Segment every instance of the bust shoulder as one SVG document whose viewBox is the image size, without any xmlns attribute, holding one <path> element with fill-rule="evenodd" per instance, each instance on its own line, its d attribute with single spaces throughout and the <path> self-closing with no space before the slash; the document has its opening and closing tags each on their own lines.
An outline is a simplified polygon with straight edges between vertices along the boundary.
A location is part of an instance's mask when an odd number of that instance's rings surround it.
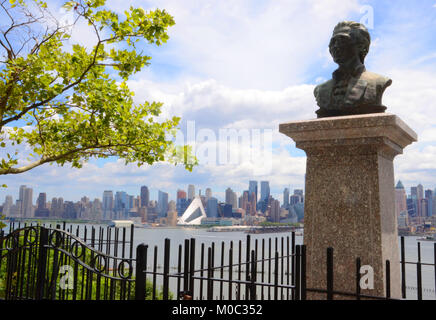
<svg viewBox="0 0 436 320">
<path fill-rule="evenodd" d="M 316 86 L 315 85 L 314 91 L 314 95 L 318 104 L 319 105 L 323 105 L 329 102 L 330 94 L 334 81 L 331 79 L 327 81 Z"/>
<path fill-rule="evenodd" d="M 366 71 L 361 74 L 360 79 L 365 81 L 370 84 L 374 85 L 380 90 L 384 91 L 384 89 L 385 89 L 392 84 L 392 80 L 390 78 L 368 71 Z"/>
</svg>

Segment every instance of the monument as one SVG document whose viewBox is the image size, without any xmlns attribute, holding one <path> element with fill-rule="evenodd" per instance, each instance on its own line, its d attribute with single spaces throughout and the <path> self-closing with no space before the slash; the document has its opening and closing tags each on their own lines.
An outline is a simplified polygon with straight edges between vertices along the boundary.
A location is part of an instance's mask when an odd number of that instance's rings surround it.
<svg viewBox="0 0 436 320">
<path fill-rule="evenodd" d="M 385 113 L 386 107 L 382 105 L 382 97 L 385 90 L 393 82 L 385 77 L 365 70 L 364 61 L 369 49 L 370 37 L 368 30 L 360 23 L 346 21 L 338 24 L 334 29 L 329 48 L 333 59 L 339 66 L 330 80 L 315 87 L 314 94 L 319 108 L 316 112 L 317 119 L 284 123 L 280 124 L 279 131 L 293 139 L 297 147 L 305 151 L 307 156 L 306 177 L 305 187 L 306 191 L 304 230 L 304 241 L 307 251 L 307 288 L 326 289 L 326 252 L 328 247 L 334 248 L 334 291 L 356 293 L 356 258 L 361 258 L 361 265 L 373 270 L 373 286 L 362 286 L 361 294 L 386 296 L 386 260 L 390 261 L 391 297 L 401 298 L 401 289 L 397 221 L 395 210 L 394 175 L 393 160 L 396 155 L 401 154 L 406 146 L 417 140 L 417 134 L 396 115 Z M 308 299 L 325 299 L 325 294 L 308 293 Z M 341 300 L 347 297 L 337 295 Z"/>
</svg>

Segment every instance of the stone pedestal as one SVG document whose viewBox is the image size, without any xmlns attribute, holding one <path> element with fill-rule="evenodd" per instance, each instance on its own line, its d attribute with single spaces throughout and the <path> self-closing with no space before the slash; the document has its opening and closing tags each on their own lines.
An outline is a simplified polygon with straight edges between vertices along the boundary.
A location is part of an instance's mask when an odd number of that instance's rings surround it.
<svg viewBox="0 0 436 320">
<path fill-rule="evenodd" d="M 401 286 L 399 256 L 399 246 L 395 205 L 393 159 L 408 145 L 417 140 L 417 134 L 395 115 L 384 113 L 373 114 L 335 117 L 293 122 L 280 124 L 280 132 L 292 138 L 296 143 L 296 147 L 304 150 L 307 155 L 305 194 L 304 243 L 307 247 L 307 287 L 326 289 L 326 249 L 330 247 L 334 248 L 334 290 L 354 293 L 356 289 L 356 258 L 361 257 L 361 265 L 370 265 L 374 271 L 374 290 L 361 290 L 362 294 L 384 296 L 386 292 L 385 283 L 385 261 L 390 260 L 391 297 L 401 297 Z M 325 299 L 325 295 L 308 294 L 308 298 Z M 334 296 L 341 299 L 345 297 Z"/>
</svg>

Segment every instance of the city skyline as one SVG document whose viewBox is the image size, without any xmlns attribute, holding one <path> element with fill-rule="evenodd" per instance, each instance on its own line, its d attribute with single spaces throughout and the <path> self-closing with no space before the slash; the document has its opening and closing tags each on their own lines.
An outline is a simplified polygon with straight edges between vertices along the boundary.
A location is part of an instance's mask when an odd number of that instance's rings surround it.
<svg viewBox="0 0 436 320">
<path fill-rule="evenodd" d="M 147 187 L 147 192 L 143 195 L 147 194 L 149 201 L 158 201 L 160 192 L 168 194 L 168 201 L 175 200 L 177 199 L 177 195 L 180 190 L 184 191 L 189 200 L 189 186 L 194 186 L 194 194 L 199 195 L 200 194 L 206 196 L 207 189 L 211 189 L 212 195 L 220 201 L 225 202 L 226 198 L 226 190 L 217 192 L 213 187 L 208 187 L 204 189 L 201 189 L 194 185 L 188 184 L 185 188 L 181 187 L 176 187 L 175 192 L 167 192 L 167 190 L 153 188 L 147 185 L 138 186 L 136 191 L 131 192 L 130 191 L 107 188 L 101 191 L 101 195 L 94 197 L 84 193 L 76 198 L 68 198 L 69 201 L 80 201 L 82 197 L 87 197 L 91 199 L 98 199 L 104 203 L 104 192 L 111 192 L 114 198 L 115 198 L 117 192 L 121 192 L 130 195 L 141 196 L 143 187 Z M 24 191 L 20 191 L 21 187 L 30 188 L 33 190 L 32 203 L 36 203 L 40 193 L 45 193 L 48 200 L 52 198 L 60 198 L 68 199 L 65 195 L 52 196 L 47 192 L 38 190 L 30 185 L 21 185 L 16 193 L 12 192 L 5 195 L 3 203 L 7 196 L 12 196 L 13 199 L 20 199 L 20 194 Z M 236 190 L 231 185 L 225 189 L 231 188 L 238 196 L 242 196 L 244 191 L 249 191 L 249 185 L 247 182 L 247 189 Z M 270 195 L 277 199 L 283 196 L 283 189 L 277 193 L 268 192 Z M 304 188 L 292 188 L 292 190 L 299 190 Z M 262 200 L 259 198 L 260 192 L 258 192 L 257 200 Z M 257 181 L 260 187 L 261 181 Z M 2 202 L 0 197 L 0 199 L 0 205 Z M 157 196 L 152 196 L 153 193 Z M 250 180 L 251 183 L 254 180 Z M 288 186 L 284 188 L 290 188 Z"/>
<path fill-rule="evenodd" d="M 197 196 L 199 195 L 206 196 L 206 189 L 210 189 L 212 197 L 223 203 L 227 203 L 226 191 L 229 189 L 237 195 L 237 200 L 242 197 L 245 191 L 249 191 L 250 187 L 250 182 L 257 181 L 259 187 L 263 181 L 251 180 L 247 182 L 247 188 L 242 190 L 234 190 L 231 185 L 222 192 L 216 192 L 211 186 L 203 190 L 191 184 L 185 186 L 187 188 L 177 187 L 174 193 L 165 190 L 155 189 L 157 196 L 153 197 L 150 196 L 152 188 L 146 185 L 138 186 L 136 193 L 131 193 L 124 190 L 103 190 L 100 197 L 94 197 L 84 194 L 78 199 L 72 199 L 65 196 L 52 196 L 42 190 L 37 190 L 31 186 L 25 185 L 21 185 L 17 192 L 15 197 L 13 194 L 7 194 L 4 198 L 0 198 L 0 206 L 7 201 L 7 197 L 11 196 L 14 202 L 20 199 L 25 199 L 26 204 L 30 196 L 32 199 L 31 204 L 37 206 L 38 204 L 38 200 L 41 194 L 44 194 L 46 198 L 46 202 L 50 202 L 54 198 L 61 198 L 65 201 L 80 202 L 84 197 L 92 200 L 97 199 L 101 201 L 104 209 L 105 198 L 104 194 L 109 191 L 112 195 L 112 199 L 116 199 L 117 193 L 124 194 L 128 196 L 138 197 L 142 199 L 141 192 L 145 186 L 148 192 L 143 194 L 148 198 L 148 201 L 159 201 L 159 193 L 166 194 L 168 202 L 177 200 L 180 191 L 184 192 L 186 198 L 189 199 L 189 186 L 194 186 L 194 195 Z M 408 198 L 412 196 L 416 192 L 422 192 L 417 198 L 425 198 L 427 191 L 431 191 L 432 196 L 436 196 L 436 185 L 434 188 L 425 186 L 420 183 L 414 186 L 404 186 L 401 180 L 396 180 L 395 186 L 395 190 L 399 189 L 400 184 L 405 191 Z M 304 188 L 293 188 L 286 186 L 277 194 L 269 193 L 274 199 L 279 200 L 281 205 L 285 204 L 283 193 L 287 193 L 291 198 L 295 191 L 305 194 Z M 264 199 L 259 198 L 259 191 L 257 201 L 260 201 Z M 420 189 L 422 191 L 413 191 L 416 189 Z M 29 188 L 31 191 L 29 196 L 28 192 Z"/>
</svg>

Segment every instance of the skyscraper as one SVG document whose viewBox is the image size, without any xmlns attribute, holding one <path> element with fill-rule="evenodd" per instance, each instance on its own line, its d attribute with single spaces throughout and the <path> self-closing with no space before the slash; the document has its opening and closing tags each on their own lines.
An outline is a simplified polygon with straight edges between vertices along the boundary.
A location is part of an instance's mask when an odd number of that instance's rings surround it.
<svg viewBox="0 0 436 320">
<path fill-rule="evenodd" d="M 427 217 L 431 217 L 434 214 L 433 209 L 433 191 L 429 189 L 427 190 L 425 190 L 425 199 L 427 199 Z"/>
<path fill-rule="evenodd" d="M 182 216 L 185 211 L 188 207 L 190 202 L 188 201 L 186 192 L 184 190 L 180 190 L 180 188 L 177 192 L 177 197 L 176 208 L 178 215 L 178 216 Z"/>
<path fill-rule="evenodd" d="M 261 196 L 260 200 L 263 201 L 267 201 L 269 196 L 270 196 L 270 190 L 269 181 L 261 181 Z"/>
<path fill-rule="evenodd" d="M 280 204 L 279 200 L 275 199 L 271 199 L 270 204 L 270 218 L 272 222 L 276 222 L 276 223 L 280 222 Z"/>
<path fill-rule="evenodd" d="M 188 187 L 188 200 L 190 200 L 194 199 L 195 195 L 195 186 L 191 184 Z"/>
<path fill-rule="evenodd" d="M 407 197 L 406 192 L 403 185 L 401 181 L 398 181 L 398 182 L 395 188 L 395 209 L 396 217 L 398 218 L 403 217 L 405 216 L 404 220 L 406 220 L 404 224 L 407 225 L 408 216 L 407 211 L 408 213 L 407 206 Z"/>
<path fill-rule="evenodd" d="M 112 191 L 107 190 L 103 192 L 103 199 L 102 207 L 103 213 L 103 219 L 111 219 L 112 217 L 112 212 L 114 208 L 114 204 L 113 193 Z"/>
<path fill-rule="evenodd" d="M 147 207 L 149 202 L 149 190 L 147 186 L 141 186 L 140 193 L 140 207 Z"/>
<path fill-rule="evenodd" d="M 25 191 L 27 187 L 25 186 L 27 185 L 21 185 L 19 189 L 19 197 L 17 201 L 17 207 L 19 213 L 19 217 L 24 217 L 24 207 L 23 202 L 24 204 Z"/>
<path fill-rule="evenodd" d="M 211 188 L 206 188 L 206 192 L 205 193 L 206 199 L 208 199 L 212 197 L 212 192 Z"/>
<path fill-rule="evenodd" d="M 177 191 L 177 199 L 185 199 L 187 198 L 187 194 L 186 191 L 180 189 L 178 190 Z"/>
<path fill-rule="evenodd" d="M 218 217 L 218 202 L 216 198 L 212 197 L 207 200 L 207 204 L 206 211 L 207 217 L 214 218 Z"/>
<path fill-rule="evenodd" d="M 13 205 L 13 200 L 12 196 L 8 195 L 7 195 L 5 199 L 5 201 L 3 205 L 3 214 L 7 217 L 11 216 L 11 209 Z"/>
<path fill-rule="evenodd" d="M 49 215 L 49 210 L 47 209 L 46 202 L 46 193 L 40 193 L 37 200 L 37 208 L 35 212 L 35 216 L 38 217 L 48 217 Z"/>
<path fill-rule="evenodd" d="M 245 212 L 246 214 L 250 213 L 248 212 L 249 206 L 249 194 L 247 190 L 243 192 L 242 197 L 241 205 L 240 206 Z"/>
<path fill-rule="evenodd" d="M 425 209 L 424 211 L 421 206 L 422 201 L 421 201 L 424 197 L 424 192 L 423 187 L 420 183 L 417 187 L 417 192 L 418 208 L 418 212 L 420 217 L 425 217 L 426 215 Z"/>
<path fill-rule="evenodd" d="M 158 192 L 158 216 L 159 218 L 164 217 L 166 217 L 168 210 L 168 193 L 167 193 L 160 190 Z"/>
<path fill-rule="evenodd" d="M 230 188 L 227 188 L 225 194 L 225 202 L 226 204 L 230 204 L 232 207 L 232 209 L 234 209 L 238 208 L 237 200 L 237 196 L 235 192 Z"/>
<path fill-rule="evenodd" d="M 32 217 L 33 217 L 33 205 L 32 201 L 33 195 L 33 189 L 31 188 L 25 188 L 24 192 L 24 196 L 22 204 L 22 210 L 23 214 L 22 216 L 27 218 Z"/>
<path fill-rule="evenodd" d="M 258 182 L 256 181 L 249 181 L 249 193 L 250 201 L 253 194 L 254 193 L 255 198 L 255 202 L 257 202 L 258 196 Z"/>
<path fill-rule="evenodd" d="M 294 195 L 296 195 L 300 197 L 300 201 L 303 202 L 304 202 L 304 193 L 302 189 L 294 189 Z"/>
<path fill-rule="evenodd" d="M 283 206 L 284 208 L 288 208 L 289 206 L 289 204 L 290 192 L 288 188 L 285 188 L 283 194 Z"/>
</svg>

